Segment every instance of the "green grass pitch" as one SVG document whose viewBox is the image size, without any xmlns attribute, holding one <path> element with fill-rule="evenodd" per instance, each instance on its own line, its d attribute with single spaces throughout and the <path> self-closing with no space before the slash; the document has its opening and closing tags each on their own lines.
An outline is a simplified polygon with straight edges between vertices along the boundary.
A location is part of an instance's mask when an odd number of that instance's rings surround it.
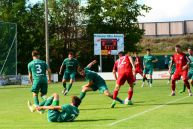
<svg viewBox="0 0 193 129">
<path fill-rule="evenodd" d="M 172 97 L 168 95 L 170 95 L 170 86 L 168 85 L 166 80 L 155 80 L 153 83 L 153 87 L 151 88 L 147 86 L 141 88 L 141 81 L 138 81 L 134 88 L 134 92 L 133 101 L 134 105 L 130 106 L 117 103 L 116 107 L 112 110 L 110 107 L 112 100 L 109 98 L 97 92 L 92 92 L 88 93 L 79 108 L 80 110 L 80 114 L 78 118 L 74 122 L 56 123 L 52 123 L 47 121 L 47 112 L 41 115 L 36 112 L 33 113 L 29 112 L 27 105 L 27 99 L 33 102 L 32 95 L 30 91 L 30 86 L 12 86 L 0 87 L 0 129 L 193 129 L 193 97 L 189 97 L 187 92 L 180 94 L 179 91 L 182 87 L 182 82 L 180 81 L 177 85 L 176 91 L 177 95 Z M 53 84 L 49 84 L 48 96 L 54 92 L 59 93 L 60 97 L 60 104 L 69 103 L 71 95 L 79 95 L 81 88 L 86 82 L 75 82 L 68 96 L 61 95 L 62 87 L 61 83 Z M 125 99 L 127 95 L 128 85 L 129 84 L 125 84 L 121 89 L 119 93 L 119 98 Z M 110 91 L 112 92 L 116 81 L 106 81 Z"/>
</svg>

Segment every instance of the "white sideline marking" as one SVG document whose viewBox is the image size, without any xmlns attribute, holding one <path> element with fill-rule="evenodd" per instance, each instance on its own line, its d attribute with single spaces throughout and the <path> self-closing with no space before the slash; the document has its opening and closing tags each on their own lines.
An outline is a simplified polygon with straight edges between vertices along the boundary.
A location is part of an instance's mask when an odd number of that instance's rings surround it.
<svg viewBox="0 0 193 129">
<path fill-rule="evenodd" d="M 153 108 L 151 108 L 142 112 L 136 114 L 123 119 L 117 121 L 112 123 L 108 124 L 108 126 L 112 126 L 124 121 L 129 120 L 135 118 L 144 114 L 155 110 L 163 107 L 167 105 L 168 104 L 169 104 L 182 100 L 187 98 L 188 97 L 190 96 L 188 96 L 175 100 L 171 101 L 161 105 L 157 106 Z"/>
</svg>

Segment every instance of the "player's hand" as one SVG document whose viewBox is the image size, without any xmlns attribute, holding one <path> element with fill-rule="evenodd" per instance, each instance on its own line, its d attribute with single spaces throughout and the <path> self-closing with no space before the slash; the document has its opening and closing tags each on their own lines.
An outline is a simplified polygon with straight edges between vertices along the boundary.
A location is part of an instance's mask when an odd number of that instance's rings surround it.
<svg viewBox="0 0 193 129">
<path fill-rule="evenodd" d="M 42 109 L 42 107 L 41 106 L 37 106 L 36 109 L 37 111 L 38 109 L 38 111 Z"/>
<path fill-rule="evenodd" d="M 61 75 L 61 72 L 59 72 L 59 75 Z"/>
<path fill-rule="evenodd" d="M 182 67 L 182 70 L 186 70 L 188 68 L 187 65 L 186 65 Z"/>
<path fill-rule="evenodd" d="M 93 65 L 94 64 L 98 62 L 95 60 L 92 61 Z"/>
<path fill-rule="evenodd" d="M 49 85 L 51 82 L 50 78 L 48 81 Z"/>
</svg>

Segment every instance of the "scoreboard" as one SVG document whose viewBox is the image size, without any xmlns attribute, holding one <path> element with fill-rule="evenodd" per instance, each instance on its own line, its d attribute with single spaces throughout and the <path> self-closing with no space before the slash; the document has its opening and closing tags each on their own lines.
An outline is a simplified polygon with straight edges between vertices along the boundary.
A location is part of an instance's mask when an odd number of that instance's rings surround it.
<svg viewBox="0 0 193 129">
<path fill-rule="evenodd" d="M 124 35 L 122 34 L 94 34 L 94 55 L 117 55 L 119 51 L 124 51 Z"/>
</svg>

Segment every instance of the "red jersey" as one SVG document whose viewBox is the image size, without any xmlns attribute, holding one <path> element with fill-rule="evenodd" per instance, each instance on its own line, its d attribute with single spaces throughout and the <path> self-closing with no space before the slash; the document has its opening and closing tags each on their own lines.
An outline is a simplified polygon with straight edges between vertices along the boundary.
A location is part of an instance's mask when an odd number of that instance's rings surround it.
<svg viewBox="0 0 193 129">
<path fill-rule="evenodd" d="M 178 71 L 182 71 L 182 67 L 186 65 L 188 61 L 188 58 L 185 53 L 181 52 L 183 53 L 177 53 L 173 55 L 173 62 L 174 62 L 176 66 L 176 70 Z"/>
<path fill-rule="evenodd" d="M 120 74 L 132 72 L 132 67 L 131 63 L 129 59 L 129 56 L 125 55 L 127 56 L 123 56 L 118 59 L 114 64 L 113 70 L 117 71 L 119 75 Z"/>
<path fill-rule="evenodd" d="M 137 70 L 141 69 L 140 62 L 140 57 L 137 56 L 135 59 L 135 69 L 139 69 Z"/>
</svg>

